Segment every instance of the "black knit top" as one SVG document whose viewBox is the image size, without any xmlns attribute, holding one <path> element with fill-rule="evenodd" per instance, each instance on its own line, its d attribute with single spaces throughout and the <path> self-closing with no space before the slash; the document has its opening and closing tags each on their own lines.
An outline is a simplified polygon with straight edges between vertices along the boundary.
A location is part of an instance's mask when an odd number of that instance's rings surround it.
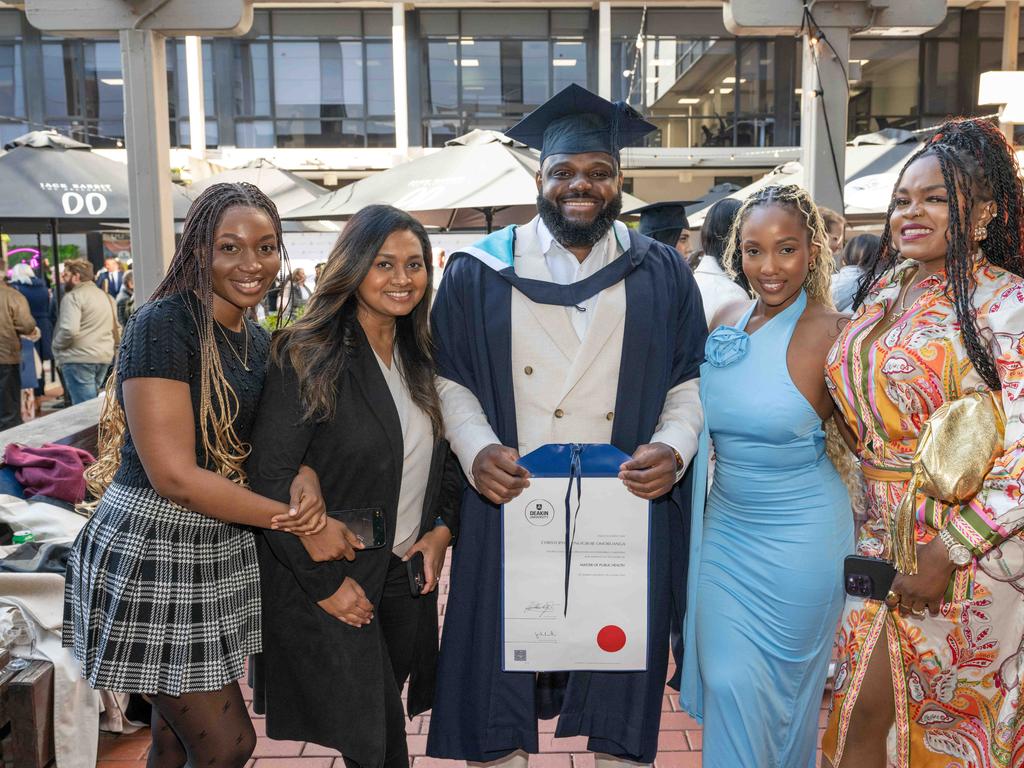
<svg viewBox="0 0 1024 768">
<path fill-rule="evenodd" d="M 198 419 L 201 389 L 199 332 L 193 314 L 198 315 L 198 300 L 183 293 L 144 304 L 130 319 L 121 342 L 117 365 L 118 383 L 117 396 L 123 407 L 122 381 L 136 377 L 151 377 L 177 380 L 189 383 L 195 425 L 196 459 L 198 466 L 214 470 L 212 462 L 208 463 Z M 262 391 L 270 343 L 270 335 L 253 321 L 246 320 L 248 327 L 248 355 L 246 359 L 246 333 L 229 330 L 215 322 L 214 333 L 225 375 L 238 398 L 238 412 L 233 426 L 240 441 L 248 441 Z M 130 432 L 126 431 L 120 465 L 113 482 L 137 488 L 152 487 L 134 446 Z M 241 363 L 247 361 L 249 372 Z"/>
</svg>

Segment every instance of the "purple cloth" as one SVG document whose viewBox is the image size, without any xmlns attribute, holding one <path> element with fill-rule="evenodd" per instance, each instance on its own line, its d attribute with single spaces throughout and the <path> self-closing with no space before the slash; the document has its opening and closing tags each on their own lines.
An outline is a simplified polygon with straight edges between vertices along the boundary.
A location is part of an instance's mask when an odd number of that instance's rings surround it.
<svg viewBox="0 0 1024 768">
<path fill-rule="evenodd" d="M 33 447 L 12 443 L 4 449 L 4 462 L 15 470 L 15 477 L 24 487 L 24 497 L 46 496 L 76 504 L 84 500 L 86 488 L 84 475 L 85 467 L 95 461 L 94 457 L 86 451 L 71 446 L 48 443 L 40 447 Z"/>
</svg>

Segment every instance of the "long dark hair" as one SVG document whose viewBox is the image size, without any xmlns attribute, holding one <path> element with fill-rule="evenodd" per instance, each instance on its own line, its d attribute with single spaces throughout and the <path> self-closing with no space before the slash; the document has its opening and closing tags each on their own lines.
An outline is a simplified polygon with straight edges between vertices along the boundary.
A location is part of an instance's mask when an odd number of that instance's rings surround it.
<svg viewBox="0 0 1024 768">
<path fill-rule="evenodd" d="M 297 373 L 305 418 L 312 421 L 330 420 L 335 413 L 337 380 L 357 350 L 357 292 L 388 237 L 396 231 L 407 231 L 416 236 L 422 246 L 428 280 L 424 296 L 410 314 L 397 318 L 395 346 L 403 377 L 413 400 L 430 418 L 436 436 L 443 435 L 440 405 L 434 382 L 434 372 L 429 325 L 433 269 L 429 239 L 422 225 L 408 213 L 387 205 L 371 205 L 362 209 L 350 219 L 332 249 L 302 319 L 274 335 L 271 358 L 278 363 L 287 355 Z"/>
<path fill-rule="evenodd" d="M 750 285 L 742 270 L 741 255 L 737 250 L 733 257 L 737 260 L 730 271 L 722 261 L 727 249 L 729 235 L 734 220 L 742 205 L 742 201 L 732 198 L 723 198 L 712 205 L 705 218 L 701 230 L 701 243 L 705 258 L 710 257 L 731 274 L 735 274 L 734 282 L 749 293 Z"/>
<path fill-rule="evenodd" d="M 842 252 L 842 266 L 850 266 L 863 267 L 867 265 L 878 251 L 881 240 L 879 236 L 871 233 L 861 233 L 853 237 L 846 242 Z"/>
<path fill-rule="evenodd" d="M 995 390 L 1001 387 L 992 353 L 982 338 L 972 301 L 975 286 L 973 281 L 970 222 L 975 203 L 993 201 L 996 206 L 995 216 L 987 225 L 987 235 L 980 245 L 981 253 L 993 265 L 1020 276 L 1024 276 L 1024 260 L 1021 256 L 1023 191 L 1016 156 L 994 123 L 985 119 L 954 119 L 943 124 L 921 150 L 910 157 L 901 170 L 887 214 L 879 248 L 867 264 L 854 300 L 854 308 L 862 304 L 889 266 L 895 254 L 890 224 L 896 198 L 895 192 L 907 168 L 915 161 L 927 155 L 935 156 L 940 166 L 948 198 L 949 221 L 945 262 L 947 277 L 945 291 L 953 303 L 969 359 L 988 386 Z"/>
<path fill-rule="evenodd" d="M 177 294 L 197 299 L 184 302 L 193 318 L 200 345 L 200 394 L 199 411 L 195 416 L 200 428 L 203 447 L 217 472 L 240 483 L 245 483 L 244 463 L 251 448 L 239 438 L 234 428 L 234 420 L 238 410 L 237 396 L 224 374 L 214 331 L 212 267 L 216 229 L 226 211 L 234 207 L 254 208 L 266 214 L 273 223 L 283 269 L 287 271 L 287 255 L 283 243 L 281 223 L 276 206 L 257 186 L 245 182 L 213 184 L 196 198 L 190 207 L 170 265 L 163 279 L 150 298 L 154 301 Z M 99 459 L 85 472 L 90 492 L 97 499 L 112 481 L 120 463 L 120 453 L 127 427 L 124 413 L 117 398 L 117 371 L 108 378 L 105 401 L 99 424 Z"/>
</svg>

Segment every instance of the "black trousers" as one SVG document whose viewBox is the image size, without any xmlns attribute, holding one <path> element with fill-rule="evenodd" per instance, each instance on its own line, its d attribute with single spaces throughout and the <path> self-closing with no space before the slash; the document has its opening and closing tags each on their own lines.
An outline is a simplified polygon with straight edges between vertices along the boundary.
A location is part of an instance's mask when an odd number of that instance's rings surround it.
<svg viewBox="0 0 1024 768">
<path fill-rule="evenodd" d="M 0 430 L 7 429 L 21 424 L 21 381 L 19 364 L 1 364 L 0 369 Z"/>
<path fill-rule="evenodd" d="M 405 712 L 401 697 L 401 692 L 410 675 L 421 607 L 418 598 L 411 595 L 405 562 L 392 553 L 389 562 L 389 567 L 380 603 L 375 608 L 375 618 L 379 623 L 384 644 L 383 655 L 393 674 L 393 685 L 388 681 L 388 688 L 385 692 L 386 745 L 384 768 L 408 768 L 409 763 L 405 726 Z M 348 758 L 344 758 L 347 768 L 367 768 Z"/>
</svg>

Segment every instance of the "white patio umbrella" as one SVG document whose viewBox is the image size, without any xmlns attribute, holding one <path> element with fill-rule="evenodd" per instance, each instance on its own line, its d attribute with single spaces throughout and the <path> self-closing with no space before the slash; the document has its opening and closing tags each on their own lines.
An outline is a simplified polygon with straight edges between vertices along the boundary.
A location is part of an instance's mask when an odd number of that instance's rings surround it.
<svg viewBox="0 0 1024 768">
<path fill-rule="evenodd" d="M 884 218 L 900 170 L 906 160 L 923 145 L 918 137 L 912 132 L 888 130 L 856 137 L 846 145 L 846 178 L 844 188 L 845 214 L 848 219 L 864 221 Z M 777 167 L 760 179 L 728 196 L 742 201 L 767 185 L 803 184 L 803 167 L 799 161 L 791 161 Z M 688 215 L 691 227 L 696 228 L 702 224 L 710 206 Z"/>
<path fill-rule="evenodd" d="M 292 211 L 281 218 L 292 220 L 315 220 L 346 219 L 367 205 L 386 203 L 411 213 L 426 226 L 449 230 L 484 228 L 488 231 L 512 223 L 525 223 L 535 215 L 537 191 L 535 177 L 539 164 L 539 154 L 496 131 L 475 130 L 446 143 L 443 149 L 362 179 Z M 623 194 L 623 209 L 638 207 L 645 203 L 630 195 Z"/>
</svg>

